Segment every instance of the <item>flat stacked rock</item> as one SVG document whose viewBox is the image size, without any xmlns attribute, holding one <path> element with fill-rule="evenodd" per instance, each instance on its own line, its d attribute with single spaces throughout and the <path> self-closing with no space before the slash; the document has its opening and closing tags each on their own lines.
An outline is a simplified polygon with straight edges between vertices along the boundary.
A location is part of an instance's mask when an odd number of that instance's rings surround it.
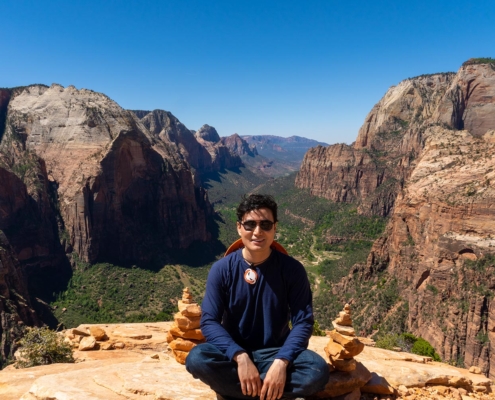
<svg viewBox="0 0 495 400">
<path fill-rule="evenodd" d="M 200 329 L 201 309 L 199 305 L 193 302 L 192 295 L 187 287 L 183 291 L 182 300 L 178 300 L 178 306 L 179 312 L 174 315 L 174 323 L 168 332 L 167 341 L 177 362 L 184 364 L 187 356 L 192 348 L 200 343 L 204 343 L 205 339 Z"/>
<path fill-rule="evenodd" d="M 86 329 L 82 328 L 74 328 L 66 330 L 63 334 L 65 335 L 65 341 L 80 351 L 99 350 L 97 349 L 108 350 L 113 349 L 113 343 L 108 341 L 108 337 L 103 329 L 95 326 L 92 326 Z"/>
<path fill-rule="evenodd" d="M 350 372 L 356 370 L 356 362 L 353 358 L 362 352 L 364 348 L 364 344 L 355 336 L 355 332 L 352 326 L 352 321 L 351 316 L 350 305 L 346 304 L 343 311 L 340 312 L 338 318 L 332 322 L 335 329 L 329 332 L 330 340 L 326 347 L 324 348 L 325 352 L 329 358 L 330 362 L 337 371 Z"/>
</svg>

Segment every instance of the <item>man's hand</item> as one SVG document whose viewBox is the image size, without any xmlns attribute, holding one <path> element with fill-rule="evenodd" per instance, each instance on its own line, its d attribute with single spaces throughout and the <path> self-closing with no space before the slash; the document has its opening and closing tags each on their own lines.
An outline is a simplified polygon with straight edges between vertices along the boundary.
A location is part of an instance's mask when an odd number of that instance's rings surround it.
<svg viewBox="0 0 495 400">
<path fill-rule="evenodd" d="M 282 396 L 286 380 L 286 373 L 288 361 L 284 359 L 275 359 L 269 369 L 263 382 L 260 396 L 260 400 L 273 400 L 280 399 Z"/>
<path fill-rule="evenodd" d="M 233 359 L 238 365 L 237 369 L 243 395 L 251 396 L 253 397 L 260 396 L 262 386 L 260 377 L 259 372 L 247 353 L 242 352 L 235 355 Z"/>
</svg>

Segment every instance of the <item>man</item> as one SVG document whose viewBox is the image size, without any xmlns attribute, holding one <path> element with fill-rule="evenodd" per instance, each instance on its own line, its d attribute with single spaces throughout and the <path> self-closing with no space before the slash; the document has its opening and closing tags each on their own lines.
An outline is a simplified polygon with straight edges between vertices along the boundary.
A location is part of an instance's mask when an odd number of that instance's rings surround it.
<svg viewBox="0 0 495 400">
<path fill-rule="evenodd" d="M 277 204 L 271 196 L 260 195 L 244 197 L 237 209 L 237 230 L 244 247 L 230 254 L 213 265 L 208 277 L 205 296 L 202 305 L 201 329 L 208 342 L 192 349 L 186 360 L 186 368 L 195 377 L 209 385 L 217 394 L 218 399 L 247 399 L 258 397 L 262 400 L 273 400 L 282 398 L 293 399 L 310 395 L 322 389 L 329 379 L 328 364 L 317 354 L 307 349 L 313 326 L 312 295 L 304 267 L 296 260 L 272 248 L 277 225 Z M 289 321 L 293 324 L 290 330 Z"/>
</svg>

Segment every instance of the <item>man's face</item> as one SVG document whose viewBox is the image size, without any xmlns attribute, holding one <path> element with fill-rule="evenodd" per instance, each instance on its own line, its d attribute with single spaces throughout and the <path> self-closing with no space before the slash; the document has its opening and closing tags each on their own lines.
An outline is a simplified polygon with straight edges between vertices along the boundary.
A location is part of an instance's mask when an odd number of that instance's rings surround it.
<svg viewBox="0 0 495 400">
<path fill-rule="evenodd" d="M 271 229 L 267 231 L 262 229 L 260 226 L 260 221 L 267 221 L 274 222 L 273 214 L 272 211 L 266 208 L 262 208 L 260 209 L 251 211 L 245 214 L 242 219 L 242 223 L 250 221 L 256 222 L 256 227 L 252 230 L 246 230 L 245 228 L 241 223 L 237 222 L 237 229 L 244 245 L 247 250 L 252 253 L 269 253 L 270 246 L 274 240 L 276 229 L 276 222 Z"/>
</svg>

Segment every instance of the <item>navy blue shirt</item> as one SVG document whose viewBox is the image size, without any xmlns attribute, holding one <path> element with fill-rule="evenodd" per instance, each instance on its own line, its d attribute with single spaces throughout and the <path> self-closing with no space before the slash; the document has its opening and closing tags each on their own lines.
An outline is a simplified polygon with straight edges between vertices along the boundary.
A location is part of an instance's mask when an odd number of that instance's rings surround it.
<svg viewBox="0 0 495 400">
<path fill-rule="evenodd" d="M 201 330 L 207 341 L 225 353 L 231 361 L 237 352 L 276 347 L 281 347 L 276 357 L 285 359 L 291 362 L 307 347 L 313 326 L 312 296 L 306 272 L 301 263 L 291 257 L 274 250 L 266 261 L 255 267 L 258 277 L 255 284 L 250 284 L 244 280 L 244 273 L 250 266 L 242 257 L 241 249 L 216 262 L 212 267 L 207 280 L 206 292 L 202 305 Z M 289 319 L 292 323 L 293 329 L 289 330 Z"/>
</svg>

